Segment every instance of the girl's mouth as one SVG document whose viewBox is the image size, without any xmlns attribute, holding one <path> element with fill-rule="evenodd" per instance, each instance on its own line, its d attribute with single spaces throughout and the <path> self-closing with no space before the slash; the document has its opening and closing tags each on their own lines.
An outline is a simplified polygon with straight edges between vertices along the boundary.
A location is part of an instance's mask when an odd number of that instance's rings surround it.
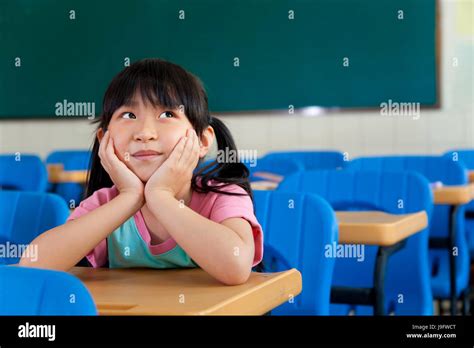
<svg viewBox="0 0 474 348">
<path fill-rule="evenodd" d="M 138 160 L 142 161 L 153 160 L 158 158 L 163 154 L 156 151 L 150 150 L 145 150 L 141 151 L 138 151 L 131 156 Z"/>
</svg>

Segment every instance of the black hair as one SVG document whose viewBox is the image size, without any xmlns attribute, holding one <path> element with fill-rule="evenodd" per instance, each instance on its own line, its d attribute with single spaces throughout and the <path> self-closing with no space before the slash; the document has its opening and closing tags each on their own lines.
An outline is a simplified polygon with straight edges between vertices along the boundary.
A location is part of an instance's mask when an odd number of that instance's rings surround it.
<svg viewBox="0 0 474 348">
<path fill-rule="evenodd" d="M 218 151 L 233 151 L 237 154 L 237 149 L 233 138 L 229 130 L 222 121 L 210 115 L 208 108 L 208 98 L 202 83 L 198 78 L 178 65 L 159 59 L 143 59 L 132 64 L 121 71 L 111 82 L 104 95 L 102 112 L 100 118 L 93 120 L 93 124 L 98 123 L 95 133 L 101 128 L 105 133 L 107 129 L 113 114 L 117 109 L 131 101 L 136 92 L 140 93 L 143 100 L 162 107 L 175 108 L 184 107 L 184 112 L 199 137 L 210 124 L 214 130 Z M 249 195 L 253 202 L 253 197 L 249 179 L 249 170 L 244 164 L 237 161 L 233 163 L 215 160 L 203 166 L 203 159 L 199 159 L 198 169 L 194 171 L 191 183 L 191 189 L 201 193 L 213 192 L 231 195 Z M 102 166 L 98 155 L 99 147 L 99 142 L 96 135 L 92 146 L 89 173 L 86 184 L 85 198 L 91 196 L 96 190 L 106 187 L 110 187 L 114 184 L 108 174 Z M 222 191 L 222 187 L 236 184 L 245 190 L 246 194 L 235 193 Z M 211 184 L 209 180 L 214 180 L 215 184 Z M 199 176 L 202 180 L 197 182 Z"/>
</svg>

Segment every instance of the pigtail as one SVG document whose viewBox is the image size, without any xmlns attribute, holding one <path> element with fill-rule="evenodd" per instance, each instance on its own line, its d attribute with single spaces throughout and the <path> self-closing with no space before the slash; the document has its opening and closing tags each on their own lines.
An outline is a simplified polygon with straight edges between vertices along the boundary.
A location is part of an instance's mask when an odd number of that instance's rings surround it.
<svg viewBox="0 0 474 348">
<path fill-rule="evenodd" d="M 90 197 L 94 192 L 105 187 L 112 187 L 114 184 L 109 175 L 102 166 L 100 158 L 98 154 L 99 150 L 100 144 L 96 136 L 92 148 L 91 153 L 91 157 L 89 161 L 89 167 L 85 190 L 83 199 Z M 94 121 L 91 123 L 96 123 L 102 121 L 99 119 Z M 103 127 L 103 128 L 105 132 L 105 127 Z M 99 124 L 99 128 L 101 127 Z"/>
<path fill-rule="evenodd" d="M 249 171 L 245 164 L 238 161 L 234 163 L 223 161 L 219 161 L 217 157 L 215 160 L 201 168 L 193 175 L 192 184 L 192 189 L 202 193 L 213 192 L 231 195 L 242 195 L 244 194 L 226 192 L 219 189 L 230 185 L 237 185 L 243 188 L 253 201 L 253 196 L 249 180 Z M 233 151 L 237 154 L 237 148 L 234 139 L 227 127 L 220 119 L 210 116 L 209 125 L 213 127 L 217 144 L 217 150 L 227 152 Z M 219 183 L 218 186 L 209 185 L 209 180 L 213 180 Z M 201 183 L 197 185 L 197 177 L 200 177 Z"/>
</svg>

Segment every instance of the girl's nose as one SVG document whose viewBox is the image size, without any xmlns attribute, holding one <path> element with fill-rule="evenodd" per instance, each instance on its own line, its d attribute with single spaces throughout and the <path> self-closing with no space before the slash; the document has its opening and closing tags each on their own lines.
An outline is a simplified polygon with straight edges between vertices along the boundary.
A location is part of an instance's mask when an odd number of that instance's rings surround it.
<svg viewBox="0 0 474 348">
<path fill-rule="evenodd" d="M 155 130 L 149 127 L 143 127 L 143 128 L 136 132 L 135 132 L 134 136 L 134 140 L 139 141 L 145 142 L 158 139 L 157 138 L 157 135 Z"/>
</svg>

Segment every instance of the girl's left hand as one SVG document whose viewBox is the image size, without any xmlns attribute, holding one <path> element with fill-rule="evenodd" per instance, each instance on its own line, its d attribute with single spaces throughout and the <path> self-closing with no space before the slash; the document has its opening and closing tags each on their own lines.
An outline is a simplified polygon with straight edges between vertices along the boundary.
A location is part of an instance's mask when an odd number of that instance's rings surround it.
<svg viewBox="0 0 474 348">
<path fill-rule="evenodd" d="M 180 139 L 169 156 L 165 161 L 152 175 L 147 182 L 145 188 L 145 197 L 153 192 L 163 191 L 171 193 L 175 198 L 185 185 L 191 181 L 194 169 L 195 169 L 199 160 L 199 140 L 194 129 L 188 129 L 185 136 Z"/>
</svg>

